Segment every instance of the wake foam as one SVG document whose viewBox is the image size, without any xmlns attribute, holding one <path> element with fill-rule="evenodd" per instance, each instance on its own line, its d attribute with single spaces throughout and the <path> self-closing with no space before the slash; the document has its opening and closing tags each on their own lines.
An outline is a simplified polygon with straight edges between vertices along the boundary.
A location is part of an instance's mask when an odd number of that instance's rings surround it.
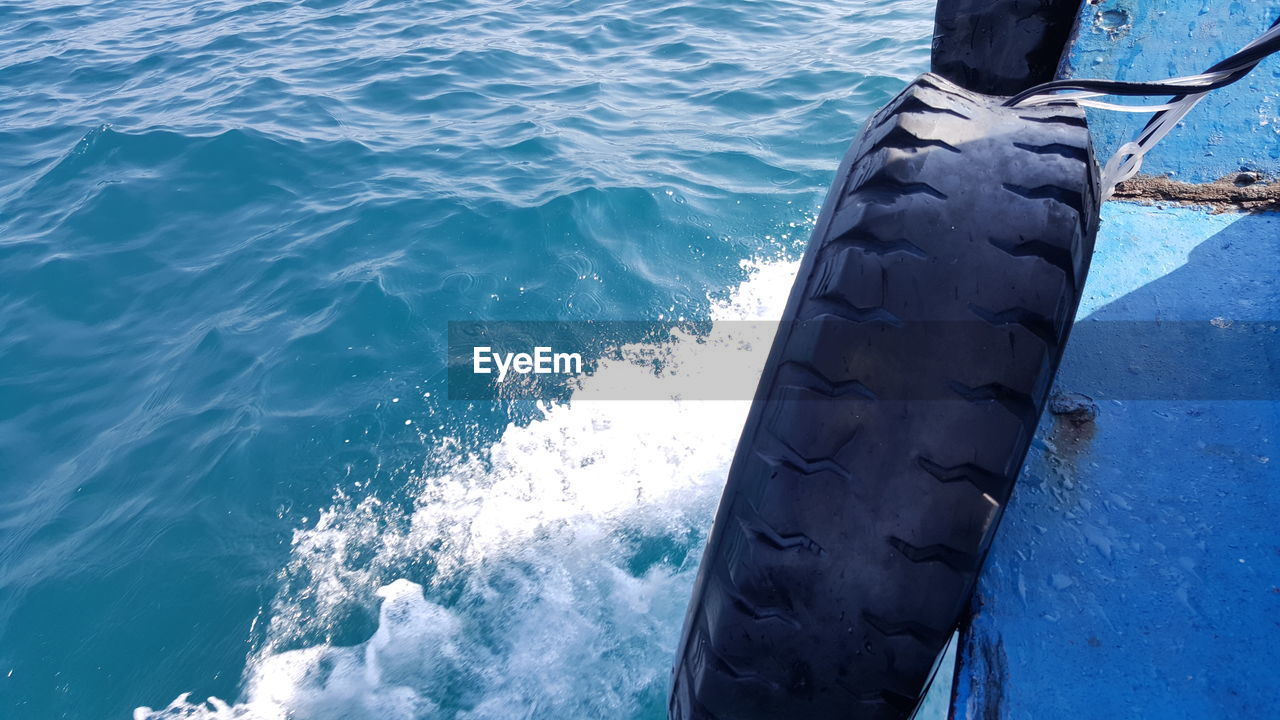
<svg viewBox="0 0 1280 720">
<path fill-rule="evenodd" d="M 689 401 L 670 396 L 681 367 L 706 367 L 706 353 L 723 353 L 737 362 L 762 367 L 769 342 L 735 336 L 751 323 L 716 322 L 702 338 L 675 335 L 662 347 L 666 371 L 659 376 L 623 359 L 605 360 L 568 403 L 544 408 L 543 418 L 524 426 L 511 425 L 485 453 L 432 464 L 415 482 L 413 507 L 402 511 L 371 497 L 354 504 L 341 497 L 311 528 L 296 532 L 281 592 L 270 609 L 266 641 L 247 666 L 241 700 L 233 705 L 214 698 L 195 704 L 184 694 L 164 709 L 137 708 L 134 720 L 335 720 L 342 718 L 489 720 L 664 717 L 667 678 L 698 559 L 750 401 Z M 797 264 L 789 260 L 748 263 L 748 278 L 711 309 L 712 321 L 773 320 L 781 315 Z M 299 648 L 320 629 L 336 628 L 353 606 L 371 608 L 379 602 L 376 632 L 364 643 L 344 647 L 328 641 Z M 636 396 L 670 397 L 659 401 L 584 401 L 594 390 L 619 383 L 649 383 Z M 422 585 L 405 579 L 379 585 L 404 567 L 427 568 Z"/>
</svg>

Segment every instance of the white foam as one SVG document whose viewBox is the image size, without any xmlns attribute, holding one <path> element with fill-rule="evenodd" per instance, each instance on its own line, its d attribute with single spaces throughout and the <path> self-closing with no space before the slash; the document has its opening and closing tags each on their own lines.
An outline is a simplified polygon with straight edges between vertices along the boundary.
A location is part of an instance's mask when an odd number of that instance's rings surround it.
<svg viewBox="0 0 1280 720">
<path fill-rule="evenodd" d="M 667 676 L 697 561 L 750 401 L 584 400 L 622 382 L 648 397 L 679 396 L 680 368 L 705 367 L 708 354 L 719 353 L 758 372 L 769 343 L 734 335 L 753 325 L 717 323 L 704 339 L 676 336 L 662 348 L 666 371 L 659 376 L 624 359 L 605 361 L 568 404 L 545 408 L 544 417 L 525 426 L 511 425 L 484 455 L 431 463 L 418 482 L 413 509 L 403 513 L 373 498 L 354 504 L 341 497 L 312 527 L 295 533 L 290 563 L 281 575 L 285 589 L 272 605 L 265 646 L 249 662 L 240 703 L 193 703 L 184 695 L 162 710 L 138 708 L 134 719 L 189 718 L 228 720 L 327 720 L 339 718 L 427 718 L 488 719 L 662 716 Z M 750 263 L 748 279 L 712 307 L 712 320 L 769 320 L 780 316 L 797 266 L 791 261 Z M 371 607 L 381 598 L 377 629 L 366 643 L 346 648 L 327 643 L 293 650 L 319 627 L 334 627 L 353 605 Z M 390 569 L 407 565 L 434 567 L 428 588 L 402 579 L 378 588 Z"/>
</svg>

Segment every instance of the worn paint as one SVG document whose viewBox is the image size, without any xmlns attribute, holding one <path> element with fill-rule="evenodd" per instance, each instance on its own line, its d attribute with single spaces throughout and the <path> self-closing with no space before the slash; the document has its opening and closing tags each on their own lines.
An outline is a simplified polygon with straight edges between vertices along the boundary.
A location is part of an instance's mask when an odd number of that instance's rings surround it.
<svg viewBox="0 0 1280 720">
<path fill-rule="evenodd" d="M 1104 0 L 1084 2 L 1076 39 L 1064 62 L 1060 76 L 1146 81 L 1199 73 L 1240 49 L 1280 17 L 1280 3 L 1275 0 Z M 1272 177 L 1280 177 L 1280 58 L 1272 56 L 1236 85 L 1213 92 L 1145 160 L 1143 173 L 1168 176 L 1187 182 L 1210 182 L 1248 169 Z M 1151 115 L 1090 110 L 1089 115 L 1099 154 L 1104 159 L 1135 136 Z"/>
<path fill-rule="evenodd" d="M 978 587 L 973 622 L 961 646 L 954 710 L 956 719 L 1160 718 L 1164 720 L 1271 717 L 1280 692 L 1280 459 L 1280 247 L 1280 215 L 1209 214 L 1207 210 L 1114 203 L 1105 206 L 1098 247 L 1077 326 L 1059 374 L 1058 388 L 1091 396 L 1101 409 L 1091 426 L 1074 427 L 1065 419 L 1046 414 Z M 1127 342 L 1132 327 L 1149 334 Z"/>
</svg>

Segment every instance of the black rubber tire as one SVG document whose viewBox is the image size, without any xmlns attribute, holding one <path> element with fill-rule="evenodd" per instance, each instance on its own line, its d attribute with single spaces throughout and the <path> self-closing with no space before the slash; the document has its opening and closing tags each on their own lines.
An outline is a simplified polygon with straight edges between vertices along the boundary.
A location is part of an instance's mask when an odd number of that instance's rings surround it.
<svg viewBox="0 0 1280 720">
<path fill-rule="evenodd" d="M 744 429 L 697 578 L 674 669 L 668 716 L 674 720 L 839 720 L 904 718 L 916 705 L 940 651 L 966 611 L 977 574 L 1038 422 L 1076 310 L 1093 247 L 1099 211 L 1097 170 L 1083 112 L 1073 106 L 1009 109 L 933 75 L 924 75 L 870 120 L 846 155 L 813 233 Z"/>
<path fill-rule="evenodd" d="M 1053 80 L 1068 43 L 1082 4 L 1082 0 L 939 0 L 936 11 L 932 61 L 932 71 L 967 89 L 985 94 L 1012 95 L 1032 86 Z"/>
</svg>

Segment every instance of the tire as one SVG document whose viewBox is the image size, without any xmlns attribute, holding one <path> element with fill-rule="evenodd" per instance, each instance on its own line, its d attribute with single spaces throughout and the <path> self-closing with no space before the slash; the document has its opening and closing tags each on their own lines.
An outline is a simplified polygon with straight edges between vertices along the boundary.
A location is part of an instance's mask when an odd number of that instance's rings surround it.
<svg viewBox="0 0 1280 720">
<path fill-rule="evenodd" d="M 1099 210 L 1097 170 L 1083 112 L 1072 105 L 1011 110 L 931 74 L 919 78 L 868 122 L 841 165 L 804 257 L 742 435 L 696 581 L 674 669 L 668 716 L 673 720 L 847 720 L 905 718 L 917 704 L 939 653 L 964 614 L 991 538 L 1037 425 L 1078 304 L 1094 242 Z"/>
<path fill-rule="evenodd" d="M 1011 95 L 1054 78 L 1082 5 L 1082 0 L 939 0 L 936 11 L 932 59 L 932 71 L 970 90 L 991 95 Z"/>
</svg>

